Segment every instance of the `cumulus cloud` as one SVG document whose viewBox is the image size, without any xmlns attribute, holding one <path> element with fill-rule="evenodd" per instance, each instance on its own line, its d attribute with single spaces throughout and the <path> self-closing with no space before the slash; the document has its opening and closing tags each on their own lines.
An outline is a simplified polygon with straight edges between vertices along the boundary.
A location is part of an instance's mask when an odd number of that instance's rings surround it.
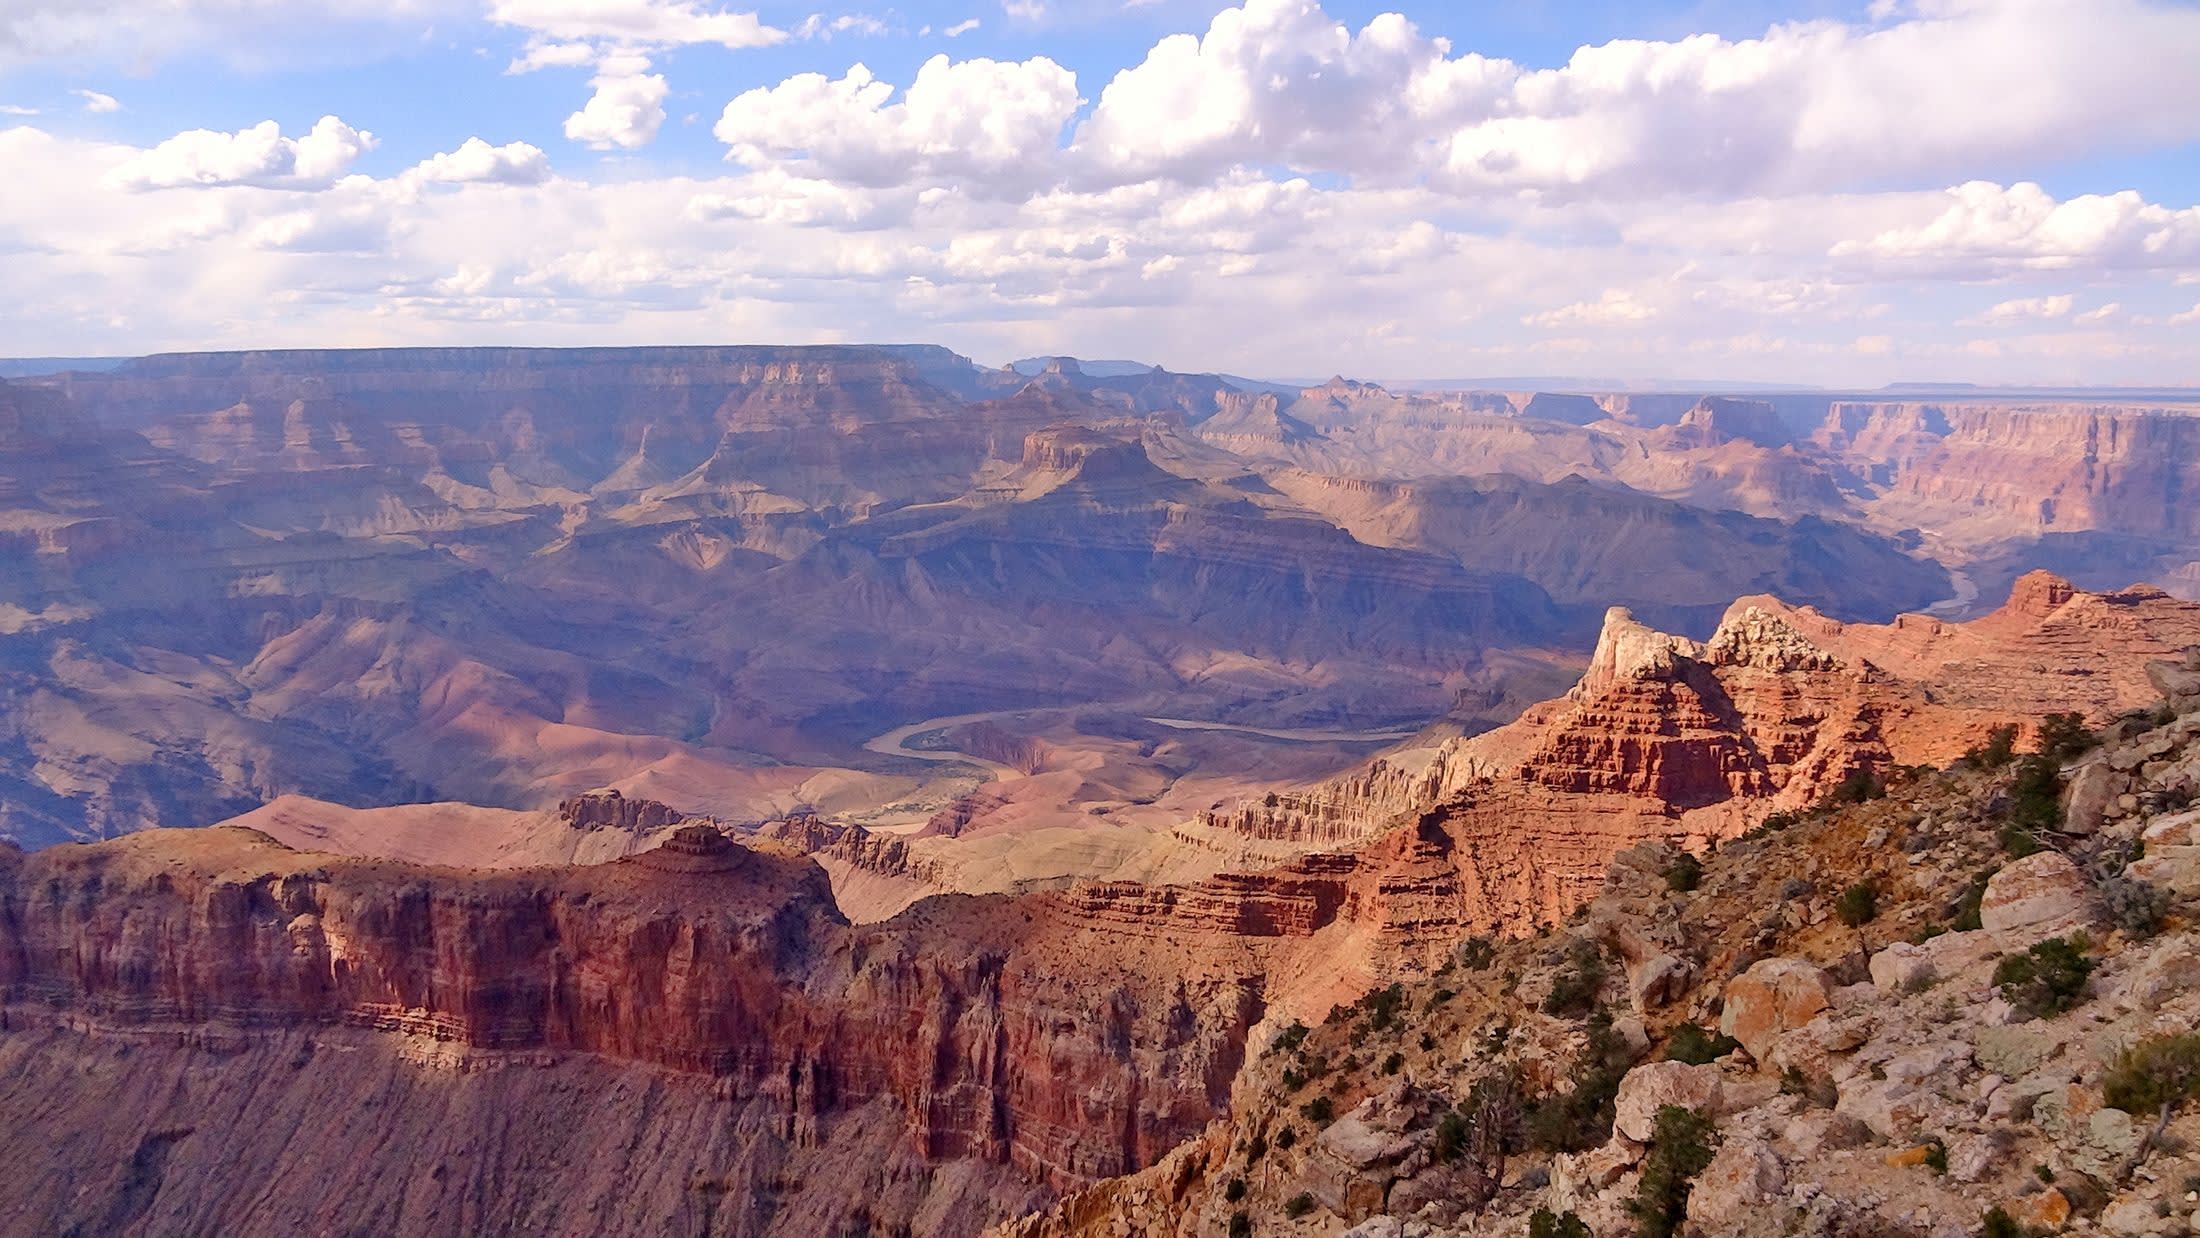
<svg viewBox="0 0 2200 1238">
<path fill-rule="evenodd" d="M 2173 209 L 2150 203 L 2135 191 L 2080 196 L 2059 202 L 2037 183 L 2023 182 L 2007 186 L 1974 180 L 1946 191 L 1945 208 L 1925 222 L 1839 243 L 1832 250 L 1834 258 L 1884 266 L 1968 271 L 1983 275 L 2019 271 L 2098 269 L 2168 269 L 2200 265 L 2200 207 Z"/>
<path fill-rule="evenodd" d="M 2021 298 L 2002 301 L 1984 311 L 1973 321 L 1985 325 L 2001 326 L 2062 320 L 2069 316 L 2074 306 L 2075 298 L 2067 293 L 2049 296 Z"/>
<path fill-rule="evenodd" d="M 550 178 L 551 170 L 546 153 L 531 144 L 517 141 L 495 147 L 478 137 L 470 137 L 454 151 L 436 154 L 416 165 L 411 172 L 421 180 L 440 183 L 493 183 L 517 185 L 538 185 Z"/>
<path fill-rule="evenodd" d="M 105 114 L 119 111 L 121 106 L 118 100 L 110 95 L 94 90 L 79 88 L 70 92 L 80 99 L 85 111 L 96 114 Z"/>
<path fill-rule="evenodd" d="M 1610 289 L 1595 301 L 1580 302 L 1525 316 L 1522 321 L 1525 325 L 1542 328 L 1575 328 L 1589 326 L 1620 326 L 1644 322 L 1656 316 L 1656 311 L 1624 290 Z"/>
<path fill-rule="evenodd" d="M 335 116 L 324 116 L 309 132 L 295 139 L 284 136 L 273 119 L 231 134 L 203 129 L 183 132 L 124 162 L 109 174 L 110 183 L 129 190 L 247 185 L 268 188 L 305 190 L 325 188 L 343 175 L 360 156 L 378 144 L 373 134 L 353 128 Z"/>
<path fill-rule="evenodd" d="M 597 49 L 588 43 L 574 42 L 561 42 L 537 39 L 529 42 L 520 55 L 510 62 L 505 71 L 509 75 L 520 75 L 548 68 L 572 68 L 593 65 L 599 54 Z"/>
<path fill-rule="evenodd" d="M 594 93 L 582 109 L 568 117 L 563 127 L 566 137 L 598 149 L 637 149 L 653 140 L 665 118 L 664 101 L 669 91 L 665 77 L 647 72 L 648 60 L 623 54 L 607 58 L 591 82 Z"/>
<path fill-rule="evenodd" d="M 2200 55 L 2200 11 L 2128 0 L 1933 0 L 1895 24 L 1790 23 L 1742 41 L 1704 34 L 1671 41 L 1624 40 L 1580 48 L 1561 66 L 1539 69 L 1454 48 L 1392 12 L 1351 31 L 1312 0 L 1247 0 L 1216 15 L 1204 35 L 1171 35 L 1110 80 L 1057 162 L 1060 182 L 1098 188 L 1162 176 L 1196 183 L 1244 166 L 1346 175 L 1375 184 L 1424 183 L 1458 195 L 1485 197 L 1530 192 L 1556 199 L 1806 193 L 1906 181 L 1940 185 L 2016 160 L 2200 139 L 2200 77 L 2186 70 Z M 881 122 L 890 90 L 863 71 L 834 82 L 810 73 L 737 98 L 724 123 L 744 159 L 813 151 L 898 150 Z M 1054 104 L 1076 94 L 1075 77 L 1060 69 L 1045 80 L 991 81 L 1011 93 L 994 112 L 1004 123 L 1030 102 L 1047 123 L 1066 115 Z M 814 101 L 861 131 L 834 142 L 788 108 Z M 926 67 L 937 80 L 980 77 L 975 61 Z M 1054 154 L 1036 139 L 1018 142 L 1028 157 Z"/>
<path fill-rule="evenodd" d="M 957 38 L 981 28 L 982 23 L 979 18 L 970 18 L 947 27 L 942 33 L 950 39 Z"/>
<path fill-rule="evenodd" d="M 979 59 L 955 62 L 940 54 L 925 62 L 899 101 L 892 101 L 896 89 L 859 63 L 837 80 L 813 72 L 741 94 L 727 105 L 713 130 L 733 159 L 756 168 L 789 161 L 806 174 L 875 187 L 954 179 L 981 196 L 1034 187 L 1051 179 L 1061 133 L 1079 105 L 1075 74 L 1043 56 L 1019 63 Z"/>
<path fill-rule="evenodd" d="M 734 49 L 762 47 L 785 41 L 787 32 L 762 23 L 754 12 L 739 13 L 708 8 L 688 0 L 494 0 L 489 9 L 492 19 L 503 24 L 523 28 L 555 41 L 598 40 L 622 46 L 672 46 L 692 44 L 715 44 Z"/>
<path fill-rule="evenodd" d="M 874 37 L 886 34 L 890 28 L 885 20 L 866 14 L 845 14 L 829 18 L 822 14 L 812 13 L 794 31 L 796 37 L 804 39 L 826 39 L 845 34 Z"/>
</svg>

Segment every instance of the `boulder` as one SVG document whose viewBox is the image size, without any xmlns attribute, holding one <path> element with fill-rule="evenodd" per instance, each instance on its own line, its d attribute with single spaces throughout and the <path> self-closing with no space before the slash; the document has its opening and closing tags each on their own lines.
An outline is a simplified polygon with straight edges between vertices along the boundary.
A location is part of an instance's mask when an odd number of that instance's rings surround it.
<svg viewBox="0 0 2200 1238">
<path fill-rule="evenodd" d="M 2051 1187 L 2037 1194 L 2020 1197 L 2003 1204 L 2004 1211 L 2024 1230 L 2050 1232 L 2059 1231 L 2071 1218 L 2073 1209 L 2068 1197 L 2059 1189 Z"/>
<path fill-rule="evenodd" d="M 1758 1063 L 1767 1063 L 1772 1045 L 1782 1033 L 1804 1026 L 1830 1006 L 1833 986 L 1825 971 L 1799 959 L 1777 957 L 1761 960 L 1726 984 L 1720 1026 L 1722 1033 L 1739 1041 Z"/>
<path fill-rule="evenodd" d="M 2105 1208 L 2099 1218 L 2099 1226 L 2108 1233 L 2139 1238 L 2176 1232 L 2172 1225 L 2183 1228 L 2182 1223 L 2166 1221 L 2151 1200 L 2133 1198 L 2116 1201 Z"/>
<path fill-rule="evenodd" d="M 1673 955 L 1661 952 L 1649 955 L 1632 969 L 1629 976 L 1629 998 L 1637 1013 L 1644 1013 L 1673 1001 L 1683 993 L 1693 973 L 1689 964 Z"/>
<path fill-rule="evenodd" d="M 2096 916 L 2091 886 L 2071 858 L 2049 850 L 2016 861 L 1997 871 L 1989 880 L 1979 908 L 1982 926 L 2013 948 L 2090 926 Z"/>
<path fill-rule="evenodd" d="M 2200 951 L 2196 951 L 2191 936 L 2181 934 L 2161 939 L 2142 961 L 2128 969 L 2118 981 L 2109 997 L 2115 1004 L 2151 1012 L 2184 993 L 2200 988 Z"/>
<path fill-rule="evenodd" d="M 2188 713 L 2200 708 L 2200 668 L 2195 668 L 2189 657 L 2182 662 L 2158 661 L 2149 663 L 2145 670 L 2151 684 L 2171 705 L 2180 714 Z"/>
<path fill-rule="evenodd" d="M 1874 986 L 1882 992 L 1908 992 L 1920 990 L 1940 978 L 1931 955 L 1920 945 L 1901 941 L 1871 955 L 1869 970 Z"/>
<path fill-rule="evenodd" d="M 2097 1178 L 2116 1179 L 2137 1149 L 2143 1133 L 2126 1111 L 2104 1107 L 2098 1094 L 2076 1083 L 2046 1091 L 2035 1104 L 2033 1116 L 2038 1128 L 2054 1140 L 2072 1166 Z"/>
<path fill-rule="evenodd" d="M 2094 834 L 2102 827 L 2119 798 L 2129 789 L 2129 777 L 2115 770 L 2104 760 L 2095 760 L 2082 765 L 2071 775 L 2064 799 L 2064 830 L 2076 834 Z"/>
<path fill-rule="evenodd" d="M 1962 1183 L 1974 1183 L 1984 1181 L 1998 1171 L 2010 1152 L 2010 1139 L 2004 1131 L 1990 1131 L 1983 1133 L 1961 1136 L 1948 1148 L 1947 1173 L 1950 1179 Z"/>
<path fill-rule="evenodd" d="M 1697 1226 L 1712 1229 L 1762 1215 L 1767 1205 L 1781 1197 L 1787 1189 L 1787 1168 L 1771 1147 L 1757 1138 L 1736 1135 L 1723 1141 L 1710 1163 L 1697 1178 L 1688 1199 L 1687 1218 Z"/>
<path fill-rule="evenodd" d="M 1642 1064 L 1629 1071 L 1620 1084 L 1616 1098 L 1614 1128 L 1617 1133 L 1640 1144 L 1648 1141 L 1653 1131 L 1657 1111 L 1665 1105 L 1675 1105 L 1709 1115 L 1719 1111 L 1723 1098 L 1723 1075 L 1715 1063 L 1698 1066 L 1680 1062 L 1662 1061 Z"/>
</svg>

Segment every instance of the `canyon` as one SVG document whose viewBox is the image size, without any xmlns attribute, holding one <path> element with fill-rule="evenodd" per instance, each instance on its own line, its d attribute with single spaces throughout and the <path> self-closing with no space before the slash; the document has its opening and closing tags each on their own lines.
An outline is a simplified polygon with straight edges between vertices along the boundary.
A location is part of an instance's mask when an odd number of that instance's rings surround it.
<svg viewBox="0 0 2200 1238">
<path fill-rule="evenodd" d="M 993 370 L 936 347 L 410 349 L 169 355 L 0 381 L 0 1144 L 26 1172 L 0 1195 L 0 1227 L 24 1232 L 914 1234 L 1224 1231 L 1230 1213 L 1197 1194 L 1280 1103 L 1261 1047 L 1398 983 L 1424 993 L 1475 938 L 1517 951 L 1565 932 L 1643 855 L 1720 857 L 1746 836 L 1969 770 L 2004 726 L 2032 735 L 2051 714 L 2137 734 L 2199 644 L 2200 533 L 2187 504 L 2195 405 L 2025 396 L 1394 391 L 1342 378 L 1305 388 L 1057 357 Z M 2083 779 L 2108 818 L 2168 774 L 2146 759 Z M 1613 932 L 1637 972 L 1643 927 Z M 1296 1219 L 1263 1194 L 1263 1226 Z"/>
</svg>

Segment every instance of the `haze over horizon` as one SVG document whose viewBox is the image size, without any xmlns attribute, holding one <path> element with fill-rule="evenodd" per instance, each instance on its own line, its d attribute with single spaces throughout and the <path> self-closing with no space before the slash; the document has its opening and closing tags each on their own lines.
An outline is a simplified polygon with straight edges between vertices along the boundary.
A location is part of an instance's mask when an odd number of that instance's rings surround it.
<svg viewBox="0 0 2200 1238">
<path fill-rule="evenodd" d="M 159 7 L 31 1 L 0 15 L 0 173 L 39 190 L 0 200 L 0 241 L 16 297 L 0 324 L 18 355 L 95 355 L 282 346 L 928 341 L 986 360 L 1069 352 L 1260 376 L 1594 374 L 1633 384 L 1701 377 L 1761 384 L 2199 385 L 2200 283 L 2200 7 L 2142 0 L 1875 0 L 1868 4 L 1672 3 L 1468 13 L 1432 3 L 959 0 L 836 8 L 782 2 L 727 8 L 684 0 L 407 0 L 389 5 L 182 1 Z"/>
</svg>

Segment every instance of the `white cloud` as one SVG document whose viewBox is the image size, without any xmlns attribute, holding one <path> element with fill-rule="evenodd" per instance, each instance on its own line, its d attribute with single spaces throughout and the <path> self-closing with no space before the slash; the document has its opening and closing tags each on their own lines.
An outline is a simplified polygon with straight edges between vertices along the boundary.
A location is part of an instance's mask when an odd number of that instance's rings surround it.
<svg viewBox="0 0 2200 1238">
<path fill-rule="evenodd" d="M 848 34 L 873 37 L 887 34 L 890 28 L 884 20 L 867 14 L 846 14 L 830 18 L 814 13 L 804 19 L 795 31 L 795 37 L 805 39 L 829 39 L 837 35 Z"/>
<path fill-rule="evenodd" d="M 325 116 L 307 133 L 295 139 L 284 137 L 277 122 L 270 120 L 232 134 L 205 130 L 189 130 L 140 153 L 109 172 L 109 182 L 130 190 L 243 185 L 285 189 L 324 189 L 350 168 L 358 157 L 378 144 L 373 134 L 355 129 L 335 116 Z"/>
<path fill-rule="evenodd" d="M 551 171 L 548 159 L 542 150 L 528 143 L 515 141 L 502 146 L 492 146 L 479 137 L 470 137 L 454 151 L 434 155 L 412 168 L 412 174 L 425 181 L 441 183 L 494 183 L 518 185 L 538 185 L 550 178 Z"/>
<path fill-rule="evenodd" d="M 1030 188 L 1050 181 L 1060 134 L 1079 105 L 1074 74 L 1044 57 L 1018 63 L 978 59 L 954 63 L 942 54 L 925 62 L 899 102 L 890 102 L 896 90 L 859 63 L 836 81 L 811 72 L 741 94 L 727 105 L 713 131 L 735 160 L 759 168 L 785 161 L 806 174 L 872 187 L 954 179 L 980 195 Z"/>
<path fill-rule="evenodd" d="M 2174 315 L 2168 319 L 2169 325 L 2178 326 L 2200 324 L 2200 303 L 2196 303 L 2191 309 Z"/>
<path fill-rule="evenodd" d="M 762 23 L 754 12 L 740 13 L 708 8 L 688 0 L 491 0 L 490 16 L 499 23 L 523 28 L 556 41 L 598 40 L 627 47 L 715 44 L 734 49 L 770 46 L 786 39 L 786 32 Z"/>
<path fill-rule="evenodd" d="M 666 116 L 663 104 L 669 90 L 664 76 L 647 72 L 648 60 L 629 55 L 609 56 L 591 81 L 595 92 L 581 110 L 566 118 L 564 136 L 597 149 L 637 149 L 653 140 Z"/>
<path fill-rule="evenodd" d="M 2013 299 L 2000 302 L 1981 313 L 1974 321 L 1981 324 L 2001 326 L 2061 320 L 2069 316 L 2074 306 L 2075 298 L 2067 293 L 2049 296 Z"/>
<path fill-rule="evenodd" d="M 520 75 L 547 68 L 567 68 L 588 66 L 594 63 L 599 54 L 596 48 L 586 43 L 531 40 L 520 55 L 509 64 L 504 72 L 509 75 Z"/>
<path fill-rule="evenodd" d="M 1845 241 L 1833 247 L 1833 257 L 1870 265 L 1967 271 L 1982 275 L 2020 271 L 2091 269 L 2170 269 L 2200 265 L 2200 208 L 2173 209 L 2146 202 L 2136 191 L 2081 196 L 2058 202 L 2036 183 L 2022 182 L 2005 187 L 1988 182 L 1970 182 L 1946 191 L 1944 208 L 1922 224 L 1885 230 L 1867 239 Z"/>
<path fill-rule="evenodd" d="M 1622 326 L 1644 322 L 1655 317 L 1656 311 L 1624 290 L 1608 289 L 1597 300 L 1580 302 L 1525 316 L 1521 320 L 1525 325 L 1542 328 L 1575 328 L 1587 326 Z"/>
<path fill-rule="evenodd" d="M 2073 317 L 2072 322 L 2078 325 L 2098 325 L 2119 319 L 2122 315 L 2122 307 L 2120 303 L 2110 302 L 2090 310 L 2079 313 Z"/>
<path fill-rule="evenodd" d="M 0 105 L 0 115 L 19 117 L 32 117 L 40 114 L 40 109 L 36 108 L 17 105 Z"/>
<path fill-rule="evenodd" d="M 1026 166 L 1010 180 L 1034 191 L 1062 182 L 1095 189 L 1163 176 L 1198 183 L 1243 166 L 1342 174 L 1373 185 L 1421 183 L 1482 199 L 1528 191 L 1558 200 L 1785 195 L 1905 181 L 1939 185 L 2011 161 L 2200 139 L 2200 78 L 2185 69 L 2200 53 L 2200 12 L 2121 0 L 1933 0 L 1915 18 L 1873 28 L 1823 21 L 1775 26 L 1759 39 L 1623 40 L 1577 50 L 1565 65 L 1541 70 L 1454 49 L 1392 12 L 1354 32 L 1327 15 L 1316 0 L 1248 0 L 1216 15 L 1204 36 L 1170 35 L 1106 84 L 1093 111 L 1058 153 L 1060 126 L 1074 113 L 1077 79 L 1048 61 L 1027 61 L 1016 77 L 992 61 L 932 62 L 910 87 L 907 110 L 981 80 L 1000 97 L 954 99 L 949 108 L 989 118 L 983 139 L 1011 143 Z M 809 158 L 813 173 L 882 184 L 881 161 L 916 163 L 909 176 L 992 175 L 974 191 L 1003 192 L 998 163 L 958 174 L 939 148 L 903 140 L 889 87 L 860 66 L 836 82 L 811 72 L 740 96 L 719 126 L 743 161 Z"/>
<path fill-rule="evenodd" d="M 121 104 L 113 96 L 94 90 L 79 88 L 70 92 L 81 100 L 85 111 L 96 114 L 107 114 L 120 110 Z"/>
<path fill-rule="evenodd" d="M 948 38 L 953 39 L 972 32 L 980 28 L 982 24 L 979 18 L 970 18 L 947 27 L 942 33 Z"/>
<path fill-rule="evenodd" d="M 1447 63 L 1447 44 L 1424 37 L 1397 13 L 1380 16 L 1355 36 L 1329 18 L 1313 0 L 1249 0 L 1216 16 L 1204 39 L 1181 33 L 1161 40 L 1140 64 L 1114 76 L 1075 141 L 1089 175 L 1123 182 L 1161 174 L 1201 180 L 1234 165 L 1274 163 L 1298 168 L 1359 172 L 1407 170 L 1417 149 L 1434 137 L 1441 114 L 1480 77 L 1504 78 L 1510 67 L 1474 57 Z"/>
</svg>

